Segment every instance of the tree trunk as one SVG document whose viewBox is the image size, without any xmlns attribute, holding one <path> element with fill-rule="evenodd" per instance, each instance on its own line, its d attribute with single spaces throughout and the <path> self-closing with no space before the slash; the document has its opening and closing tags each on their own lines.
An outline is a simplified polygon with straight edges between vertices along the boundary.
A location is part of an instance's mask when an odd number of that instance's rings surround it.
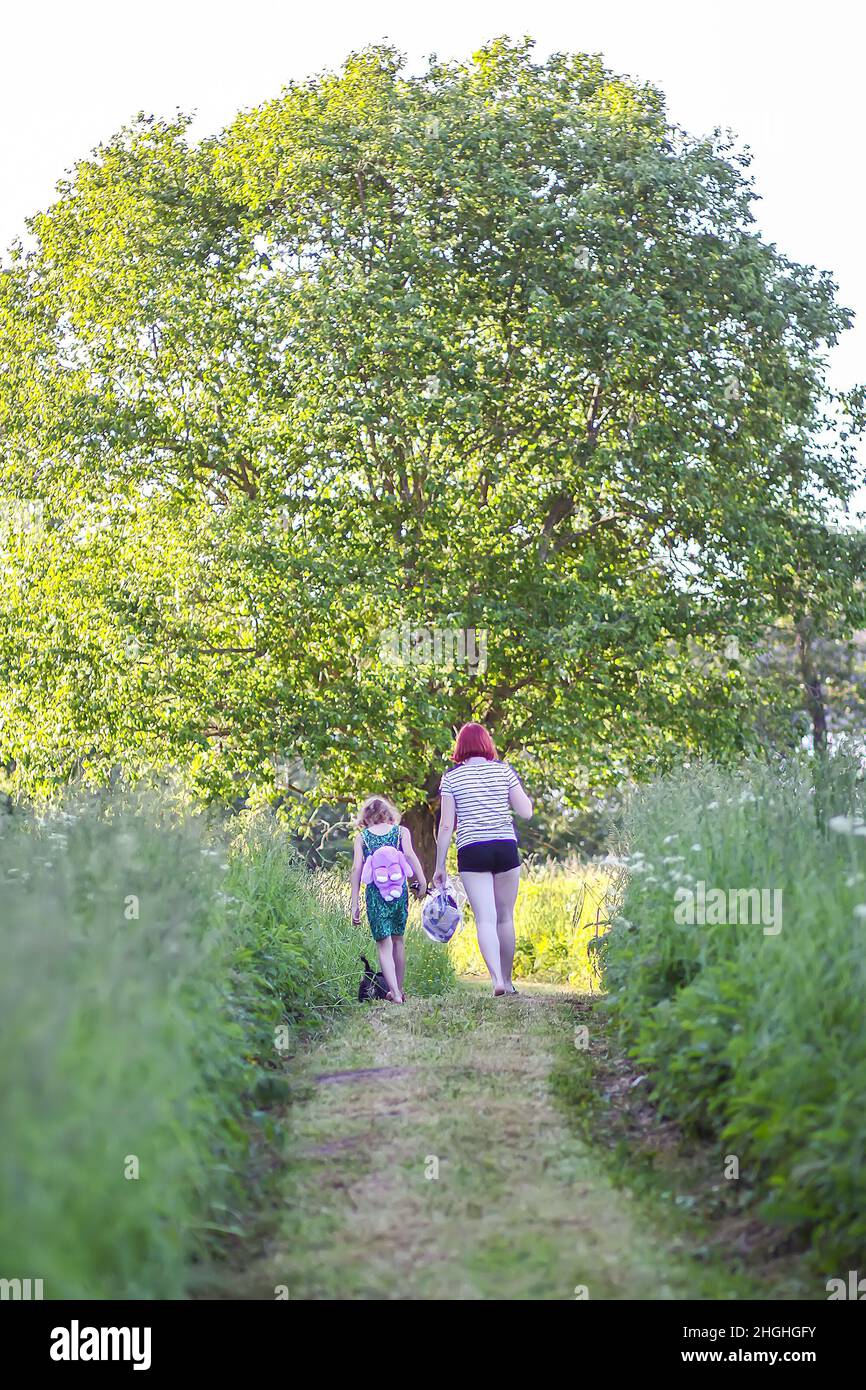
<svg viewBox="0 0 866 1390">
<path fill-rule="evenodd" d="M 421 804 L 407 810 L 402 817 L 402 823 L 409 829 L 415 851 L 422 864 L 428 883 L 431 879 L 435 868 L 436 852 L 436 841 L 435 837 L 436 819 L 433 809 L 429 804 Z"/>
<path fill-rule="evenodd" d="M 816 752 L 825 751 L 827 746 L 827 718 L 820 678 L 813 659 L 812 640 L 813 624 L 809 618 L 803 618 L 797 625 L 797 646 L 801 677 L 806 697 L 806 707 L 812 721 L 813 747 Z"/>
</svg>

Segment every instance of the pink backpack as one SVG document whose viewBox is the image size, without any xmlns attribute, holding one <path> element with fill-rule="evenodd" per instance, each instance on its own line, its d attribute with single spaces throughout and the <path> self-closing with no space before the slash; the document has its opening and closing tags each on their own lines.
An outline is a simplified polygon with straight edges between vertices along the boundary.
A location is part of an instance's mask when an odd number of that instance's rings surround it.
<svg viewBox="0 0 866 1390">
<path fill-rule="evenodd" d="M 364 864 L 360 883 L 366 885 L 373 884 L 386 902 L 401 897 L 405 883 L 413 872 L 403 852 L 395 847 L 386 845 L 378 848 L 368 855 Z"/>
</svg>

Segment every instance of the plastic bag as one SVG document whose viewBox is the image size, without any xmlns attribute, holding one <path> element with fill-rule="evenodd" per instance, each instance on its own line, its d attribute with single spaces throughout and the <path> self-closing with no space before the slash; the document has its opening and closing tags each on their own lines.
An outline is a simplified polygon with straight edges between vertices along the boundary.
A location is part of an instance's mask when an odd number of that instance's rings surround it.
<svg viewBox="0 0 866 1390">
<path fill-rule="evenodd" d="M 462 905 L 463 893 L 452 880 L 448 880 L 444 888 L 432 890 L 425 900 L 422 912 L 422 928 L 431 940 L 444 944 L 450 941 L 462 924 Z"/>
</svg>

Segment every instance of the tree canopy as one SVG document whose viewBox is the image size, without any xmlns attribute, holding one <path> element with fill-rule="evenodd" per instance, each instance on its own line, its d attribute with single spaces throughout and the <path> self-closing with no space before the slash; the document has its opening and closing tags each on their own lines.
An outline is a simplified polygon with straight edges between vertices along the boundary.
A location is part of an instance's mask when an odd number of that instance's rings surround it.
<svg viewBox="0 0 866 1390">
<path fill-rule="evenodd" d="M 670 126 L 659 91 L 613 75 L 596 56 L 561 54 L 536 62 L 530 44 L 496 40 L 463 64 L 436 61 L 415 77 L 388 46 L 350 56 L 343 70 L 291 86 L 214 137 L 191 143 L 188 120 L 141 117 L 76 167 L 0 275 L 0 493 L 5 504 L 0 611 L 0 755 L 22 786 L 45 788 L 66 777 L 181 766 L 212 796 L 267 795 L 275 766 L 313 770 L 322 801 L 386 790 L 406 806 L 430 806 L 454 725 L 481 718 L 538 787 L 610 782 L 685 749 L 731 750 L 744 738 L 749 690 L 736 659 L 719 656 L 803 600 L 861 619 L 860 543 L 833 523 L 858 481 L 854 448 L 862 398 L 836 399 L 826 386 L 826 351 L 850 322 L 829 275 L 792 262 L 755 232 L 747 160 L 720 134 L 697 140 Z M 402 626 L 486 633 L 486 669 L 387 661 L 381 634 Z"/>
</svg>

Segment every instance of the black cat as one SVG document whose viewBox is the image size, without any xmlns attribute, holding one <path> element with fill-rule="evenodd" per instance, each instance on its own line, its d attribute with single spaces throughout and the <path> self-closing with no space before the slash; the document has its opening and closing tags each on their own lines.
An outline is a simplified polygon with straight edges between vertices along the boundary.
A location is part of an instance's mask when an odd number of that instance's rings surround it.
<svg viewBox="0 0 866 1390">
<path fill-rule="evenodd" d="M 388 990 L 382 971 L 374 971 L 366 957 L 362 953 L 360 957 L 364 964 L 365 969 L 360 982 L 358 992 L 358 1001 L 362 1002 L 387 998 Z"/>
</svg>

